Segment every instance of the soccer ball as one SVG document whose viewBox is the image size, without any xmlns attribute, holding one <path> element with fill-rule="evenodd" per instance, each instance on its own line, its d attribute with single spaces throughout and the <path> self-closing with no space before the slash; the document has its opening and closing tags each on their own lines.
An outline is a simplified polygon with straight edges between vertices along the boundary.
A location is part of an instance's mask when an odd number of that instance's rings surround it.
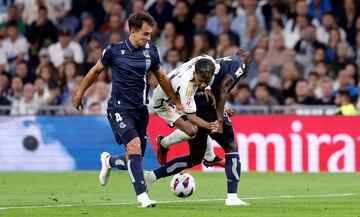
<svg viewBox="0 0 360 217">
<path fill-rule="evenodd" d="M 190 174 L 186 173 L 177 173 L 173 178 L 170 184 L 170 188 L 172 192 L 173 193 L 178 197 L 188 197 L 194 193 L 196 189 L 196 184 L 195 180 Z"/>
</svg>

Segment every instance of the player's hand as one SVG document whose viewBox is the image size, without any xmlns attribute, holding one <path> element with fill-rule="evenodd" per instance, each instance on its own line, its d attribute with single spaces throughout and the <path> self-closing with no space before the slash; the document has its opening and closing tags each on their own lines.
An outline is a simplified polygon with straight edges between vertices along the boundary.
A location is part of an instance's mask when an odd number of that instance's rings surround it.
<svg viewBox="0 0 360 217">
<path fill-rule="evenodd" d="M 184 110 L 182 105 L 180 101 L 181 100 L 177 100 L 177 102 L 175 102 L 176 111 L 178 114 L 183 115 L 184 114 Z"/>
<path fill-rule="evenodd" d="M 213 102 L 212 105 L 215 109 L 216 105 L 216 99 L 214 95 L 210 89 L 206 89 L 205 91 L 205 95 L 207 102 L 209 102 L 209 98 L 210 96 Z"/>
<path fill-rule="evenodd" d="M 217 132 L 215 133 L 223 134 L 223 124 L 219 122 L 218 125 Z"/>
<path fill-rule="evenodd" d="M 78 91 L 73 98 L 73 102 L 74 106 L 78 111 L 80 107 L 81 108 L 83 109 L 82 99 L 82 95 L 78 92 L 80 91 Z"/>
<path fill-rule="evenodd" d="M 235 112 L 230 108 L 225 108 L 224 112 L 226 116 L 227 115 L 229 117 L 233 117 L 235 114 Z"/>
<path fill-rule="evenodd" d="M 217 133 L 218 131 L 219 124 L 218 121 L 214 121 L 216 122 L 210 122 L 211 129 L 211 133 Z"/>
</svg>

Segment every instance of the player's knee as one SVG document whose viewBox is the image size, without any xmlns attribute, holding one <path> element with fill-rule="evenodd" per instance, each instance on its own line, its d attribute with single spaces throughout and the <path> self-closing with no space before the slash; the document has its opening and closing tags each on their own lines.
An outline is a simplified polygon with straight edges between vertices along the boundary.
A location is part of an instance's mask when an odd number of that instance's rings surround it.
<svg viewBox="0 0 360 217">
<path fill-rule="evenodd" d="M 130 154 L 140 154 L 142 153 L 141 148 L 141 143 L 139 138 L 137 138 L 139 137 L 135 138 L 128 143 L 126 145 L 126 149 L 129 155 Z"/>
<path fill-rule="evenodd" d="M 238 152 L 238 147 L 237 143 L 231 143 L 230 145 L 225 148 L 225 152 L 228 153 L 234 152 Z"/>
<path fill-rule="evenodd" d="M 191 125 L 191 126 L 187 128 L 185 132 L 188 136 L 193 137 L 195 136 L 198 130 L 197 126 Z"/>
</svg>

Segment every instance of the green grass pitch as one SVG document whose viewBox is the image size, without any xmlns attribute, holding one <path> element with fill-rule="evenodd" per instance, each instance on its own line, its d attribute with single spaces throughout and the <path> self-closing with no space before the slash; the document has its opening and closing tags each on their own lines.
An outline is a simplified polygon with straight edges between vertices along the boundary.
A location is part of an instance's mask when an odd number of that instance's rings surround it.
<svg viewBox="0 0 360 217">
<path fill-rule="evenodd" d="M 239 196 L 252 205 L 248 207 L 225 207 L 224 202 L 226 195 L 226 179 L 224 173 L 214 173 L 190 172 L 197 181 L 197 190 L 191 197 L 184 199 L 177 198 L 170 192 L 169 185 L 171 177 L 157 181 L 150 190 L 150 197 L 160 203 L 156 207 L 143 209 L 137 208 L 135 196 L 128 174 L 124 172 L 113 171 L 108 185 L 104 187 L 100 186 L 98 182 L 97 172 L 49 173 L 0 173 L 0 217 L 52 217 L 83 216 L 106 217 L 111 216 L 126 217 L 130 216 L 163 217 L 199 217 L 203 216 L 212 217 L 244 216 L 249 217 L 261 216 L 272 217 L 360 217 L 360 173 L 350 174 L 338 174 L 282 173 L 242 173 L 239 189 Z"/>
</svg>

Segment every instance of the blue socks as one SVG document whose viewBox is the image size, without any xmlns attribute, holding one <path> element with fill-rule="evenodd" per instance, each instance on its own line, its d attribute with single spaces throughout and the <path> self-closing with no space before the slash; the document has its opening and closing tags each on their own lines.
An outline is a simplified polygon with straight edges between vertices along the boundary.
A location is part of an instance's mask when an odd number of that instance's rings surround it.
<svg viewBox="0 0 360 217">
<path fill-rule="evenodd" d="M 239 159 L 239 154 L 235 152 L 231 152 L 233 153 L 226 153 L 225 158 L 226 161 L 225 166 L 225 171 L 227 178 L 227 187 L 228 193 L 237 193 L 238 182 L 239 182 L 240 177 L 241 165 Z"/>
<path fill-rule="evenodd" d="M 110 157 L 109 162 L 110 166 L 113 168 L 115 167 L 121 170 L 126 170 L 128 169 L 126 163 L 126 159 L 125 154 L 118 154 L 120 155 L 115 155 Z"/>
<path fill-rule="evenodd" d="M 183 157 L 178 157 L 168 162 L 163 166 L 153 171 L 155 174 L 157 179 L 158 179 L 172 175 L 180 172 L 185 169 L 190 168 L 193 166 L 189 156 L 181 156 Z"/>
<path fill-rule="evenodd" d="M 146 191 L 146 187 L 143 174 L 142 163 L 142 155 L 138 154 L 130 154 L 129 157 L 128 166 L 127 164 L 128 171 L 130 178 L 135 190 L 136 194 L 139 195 L 142 193 L 144 193 Z"/>
</svg>

